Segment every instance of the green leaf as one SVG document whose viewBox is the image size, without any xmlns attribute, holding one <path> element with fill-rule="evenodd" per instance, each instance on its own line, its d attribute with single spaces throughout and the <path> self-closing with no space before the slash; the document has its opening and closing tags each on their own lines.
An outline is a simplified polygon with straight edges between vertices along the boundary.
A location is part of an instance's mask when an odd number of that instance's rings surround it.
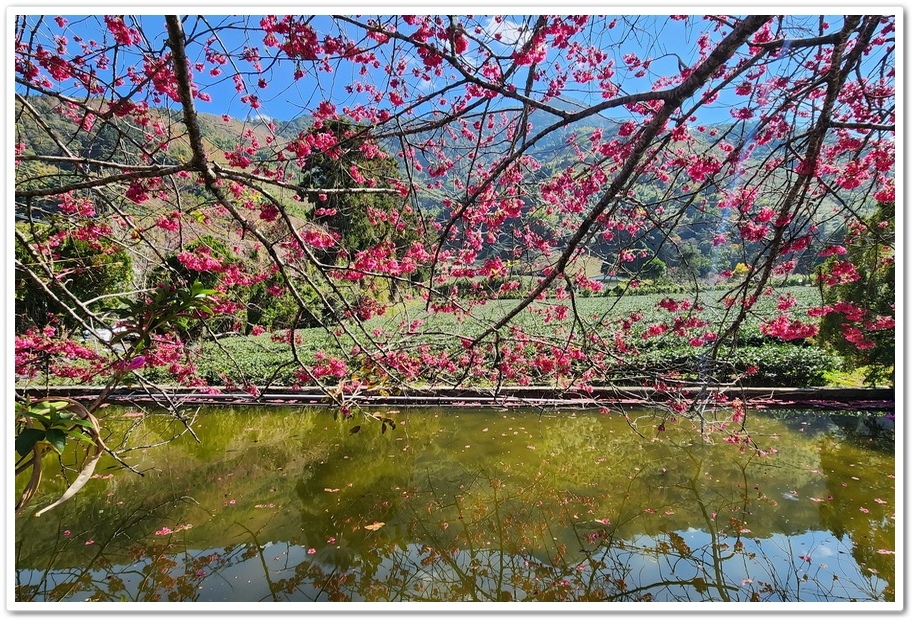
<svg viewBox="0 0 916 623">
<path fill-rule="evenodd" d="M 29 415 L 35 417 L 42 417 L 50 415 L 52 419 L 56 419 L 57 413 L 68 406 L 68 402 L 58 401 L 54 401 L 52 402 L 41 402 L 30 405 L 24 408 L 25 415 Z"/>
<path fill-rule="evenodd" d="M 75 439 L 77 439 L 86 443 L 93 446 L 95 445 L 95 440 L 90 437 L 84 433 L 78 430 L 70 431 L 69 436 Z"/>
<path fill-rule="evenodd" d="M 49 406 L 43 406 L 48 403 L 40 403 L 29 407 L 26 410 L 27 415 L 39 417 L 46 416 L 53 411 Z"/>
<path fill-rule="evenodd" d="M 359 425 L 357 425 L 350 429 L 350 434 L 354 434 L 359 432 L 361 428 L 361 426 Z"/>
<path fill-rule="evenodd" d="M 26 428 L 16 437 L 15 444 L 16 452 L 21 456 L 26 456 L 33 448 L 37 442 L 45 439 L 45 432 L 46 431 L 34 428 Z"/>
<path fill-rule="evenodd" d="M 46 431 L 45 438 L 59 454 L 62 454 L 65 448 L 67 435 L 63 430 L 57 429 L 51 429 Z"/>
</svg>

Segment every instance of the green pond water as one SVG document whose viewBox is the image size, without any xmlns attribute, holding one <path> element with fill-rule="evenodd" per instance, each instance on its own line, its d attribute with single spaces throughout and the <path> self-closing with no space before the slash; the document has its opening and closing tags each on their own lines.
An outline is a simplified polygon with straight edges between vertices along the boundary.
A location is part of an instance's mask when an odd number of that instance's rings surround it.
<svg viewBox="0 0 916 623">
<path fill-rule="evenodd" d="M 751 412 L 746 425 L 756 447 L 729 442 L 717 434 L 700 435 L 693 420 L 668 421 L 660 432 L 658 416 L 640 410 L 623 415 L 581 411 L 554 412 L 452 408 L 379 410 L 396 428 L 358 418 L 336 421 L 329 412 L 316 409 L 221 407 L 201 410 L 193 427 L 201 442 L 188 435 L 155 445 L 181 429 L 165 415 L 139 420 L 123 410 L 108 410 L 109 446 L 130 448 L 120 458 L 145 474 L 141 477 L 110 458 L 77 497 L 36 519 L 32 513 L 55 499 L 67 484 L 53 460 L 41 492 L 15 521 L 15 594 L 17 602 L 152 601 L 244 602 L 329 601 L 475 601 L 890 602 L 895 600 L 895 471 L 893 418 L 883 413 Z"/>
</svg>

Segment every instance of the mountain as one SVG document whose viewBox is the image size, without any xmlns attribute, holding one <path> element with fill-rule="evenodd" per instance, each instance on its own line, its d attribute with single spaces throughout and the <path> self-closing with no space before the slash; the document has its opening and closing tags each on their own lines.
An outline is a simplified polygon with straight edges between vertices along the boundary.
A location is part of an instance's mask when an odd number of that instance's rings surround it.
<svg viewBox="0 0 916 623">
<path fill-rule="evenodd" d="M 158 163 L 166 165 L 190 159 L 190 150 L 184 128 L 174 110 L 150 109 L 148 127 L 141 127 L 123 117 L 88 124 L 52 97 L 16 98 L 16 141 L 24 155 L 35 154 L 61 156 L 68 151 L 91 160 L 145 163 L 139 153 L 154 144 L 153 154 Z M 501 156 L 508 142 L 478 150 L 474 135 L 451 137 L 438 127 L 409 137 L 412 144 L 421 145 L 428 141 L 440 151 L 418 152 L 422 168 L 419 172 L 400 161 L 402 175 L 416 183 L 418 190 L 414 196 L 424 214 L 445 222 L 452 214 L 443 205 L 444 198 L 458 200 L 473 168 L 481 164 L 485 167 Z M 724 218 L 716 207 L 722 191 L 709 187 L 698 195 L 671 193 L 668 184 L 649 176 L 640 179 L 634 191 L 641 204 L 670 212 L 685 211 L 677 226 L 669 234 L 702 255 L 710 256 L 709 242 Z M 275 152 L 277 147 L 313 126 L 314 121 L 309 115 L 271 124 L 262 119 L 243 120 L 200 113 L 198 117 L 206 149 L 215 162 L 227 164 L 227 155 L 236 151 L 240 144 L 260 146 L 253 159 Z M 587 144 L 588 138 L 598 129 L 607 137 L 617 135 L 622 122 L 600 115 L 594 115 L 556 130 L 535 143 L 527 152 L 539 159 L 540 171 L 535 173 L 534 184 L 569 167 L 581 167 L 570 138 L 575 135 L 581 144 Z M 17 189 L 82 180 L 69 165 L 25 160 L 16 169 Z M 686 154 L 706 155 L 718 148 L 716 142 L 726 140 L 736 145 L 751 128 L 737 124 L 723 124 L 712 128 L 718 136 L 694 131 L 694 142 L 681 144 Z M 543 233 L 559 227 L 560 217 L 546 215 L 539 207 L 539 193 L 530 191 L 522 220 Z M 595 243 L 594 252 L 612 257 L 622 245 L 641 244 L 654 253 L 664 241 L 648 232 L 641 241 L 620 236 L 614 245 Z M 557 117 L 541 109 L 530 114 L 528 137 L 536 136 L 557 121 Z M 442 178 L 429 173 L 440 157 L 459 164 Z M 393 156 L 399 153 L 400 143 L 394 139 L 382 140 L 381 147 Z M 295 216 L 306 217 L 302 203 L 290 200 L 289 208 Z M 758 156 L 752 154 L 744 164 L 750 172 L 759 168 Z M 51 212 L 57 209 L 54 203 L 37 201 L 32 204 Z M 824 214 L 838 205 L 831 199 L 817 209 Z M 490 253 L 508 252 L 501 245 L 513 242 L 491 244 Z M 568 102 L 569 111 L 581 109 L 582 103 Z M 662 258 L 671 266 L 679 261 L 675 256 Z M 48 136 L 48 129 L 61 138 L 57 142 Z M 82 121 L 85 129 L 77 131 Z"/>
</svg>

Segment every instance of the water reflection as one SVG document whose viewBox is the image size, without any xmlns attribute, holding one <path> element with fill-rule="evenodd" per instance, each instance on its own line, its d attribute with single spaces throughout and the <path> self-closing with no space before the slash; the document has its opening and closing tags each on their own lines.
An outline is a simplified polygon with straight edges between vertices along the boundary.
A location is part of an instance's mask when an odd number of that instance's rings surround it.
<svg viewBox="0 0 916 623">
<path fill-rule="evenodd" d="M 700 438 L 688 420 L 639 426 L 641 437 L 621 417 L 588 413 L 548 415 L 515 412 L 418 410 L 387 414 L 399 423 L 395 431 L 350 433 L 353 422 L 335 422 L 325 413 L 295 410 L 261 412 L 221 409 L 200 417 L 201 446 L 190 440 L 130 454 L 132 465 L 158 467 L 142 478 L 111 465 L 61 512 L 16 518 L 17 601 L 523 601 L 894 601 L 895 557 L 893 422 L 879 415 L 854 417 L 808 413 L 752 415 L 748 424 L 753 444 L 729 443 L 719 437 Z M 151 423 L 142 431 L 131 428 L 132 442 L 166 433 Z"/>
</svg>

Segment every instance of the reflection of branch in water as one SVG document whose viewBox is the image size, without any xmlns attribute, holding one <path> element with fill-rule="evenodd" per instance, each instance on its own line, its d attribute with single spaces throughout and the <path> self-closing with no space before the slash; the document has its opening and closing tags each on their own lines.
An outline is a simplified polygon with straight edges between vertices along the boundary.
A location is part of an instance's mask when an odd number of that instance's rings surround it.
<svg viewBox="0 0 916 623">
<path fill-rule="evenodd" d="M 588 426 L 556 429 L 544 418 L 544 435 L 559 441 L 543 453 L 496 456 L 488 461 L 462 462 L 465 454 L 444 462 L 439 450 L 409 473 L 409 488 L 399 479 L 392 498 L 376 487 L 344 496 L 306 531 L 308 542 L 301 546 L 302 533 L 293 525 L 294 536 L 280 536 L 249 523 L 257 533 L 232 535 L 228 545 L 211 564 L 182 547 L 193 538 L 153 538 L 132 548 L 134 564 L 121 569 L 111 563 L 114 546 L 106 546 L 103 566 L 75 588 L 62 585 L 81 578 L 53 568 L 39 591 L 50 597 L 52 584 L 66 599 L 77 600 L 97 586 L 100 599 L 205 599 L 255 590 L 254 600 L 361 599 L 371 601 L 470 600 L 481 601 L 516 600 L 715 601 L 867 599 L 871 580 L 843 567 L 820 571 L 820 566 L 800 564 L 797 556 L 782 553 L 742 532 L 742 527 L 758 528 L 748 517 L 771 498 L 751 496 L 758 467 L 805 469 L 808 463 L 771 462 L 731 444 L 697 442 L 691 421 L 669 426 L 668 433 L 643 441 L 628 433 L 623 421 L 616 421 L 617 438 L 629 439 L 618 446 Z M 130 589 L 113 588 L 99 577 L 107 572 L 130 582 Z M 94 552 L 78 541 L 61 555 L 76 554 L 82 562 Z M 337 547 L 320 547 L 327 525 L 339 541 Z M 797 553 L 815 554 L 793 531 L 792 544 Z M 381 518 L 386 530 L 366 532 L 360 528 Z M 122 522 L 124 529 L 150 516 L 135 515 Z M 33 587 L 20 584 L 16 589 L 28 600 Z M 341 550 L 347 528 L 352 528 L 351 543 Z M 235 540 L 253 541 L 255 546 L 232 546 Z M 141 592 L 135 586 L 141 573 L 145 579 Z M 613 467 L 606 457 L 623 456 Z M 841 575 L 831 587 L 830 572 Z M 356 499 L 367 499 L 375 505 L 356 504 Z"/>
<path fill-rule="evenodd" d="M 54 565 L 59 555 L 68 548 L 68 541 L 84 538 L 82 534 L 72 535 L 65 541 L 55 540 L 54 550 L 38 582 L 31 586 L 33 590 L 30 601 L 42 596 L 42 601 L 66 601 L 77 592 L 94 591 L 88 601 L 121 601 L 124 595 L 118 591 L 127 591 L 127 584 L 122 580 L 133 575 L 140 575 L 135 595 L 130 596 L 133 601 L 157 601 L 158 583 L 144 584 L 146 578 L 155 571 L 153 564 L 156 559 L 150 558 L 149 572 L 132 571 L 127 567 L 118 572 L 112 571 L 115 566 L 109 560 L 122 557 L 121 552 L 111 552 L 112 545 L 125 538 L 132 543 L 138 542 L 129 536 L 130 530 L 158 515 L 157 510 L 167 507 L 171 508 L 179 501 L 197 502 L 188 496 L 180 495 L 147 508 L 138 507 L 119 520 L 107 537 L 100 541 L 94 540 L 87 541 L 87 546 L 91 545 L 93 554 L 85 564 L 69 573 L 67 578 L 57 577 L 52 580 L 49 576 L 55 570 Z M 17 564 L 17 592 L 25 589 L 19 577 L 19 564 Z M 93 569 L 106 571 L 97 578 L 93 578 Z M 129 552 L 129 559 L 139 562 L 140 558 L 133 552 Z M 58 529 L 56 534 L 64 534 L 64 529 Z M 61 517 L 59 528 L 64 525 Z M 143 590 L 148 590 L 144 597 Z M 17 557 L 20 550 L 17 546 Z"/>
<path fill-rule="evenodd" d="M 261 563 L 261 567 L 263 571 L 266 584 L 274 601 L 279 601 L 278 596 L 275 590 L 274 583 L 271 579 L 271 575 L 270 570 L 264 557 L 264 552 L 263 548 L 258 542 L 258 534 L 254 532 L 246 526 L 243 525 L 237 521 L 233 522 L 233 523 L 241 528 L 242 530 L 250 535 L 254 543 L 254 547 L 258 553 L 258 557 Z"/>
</svg>

